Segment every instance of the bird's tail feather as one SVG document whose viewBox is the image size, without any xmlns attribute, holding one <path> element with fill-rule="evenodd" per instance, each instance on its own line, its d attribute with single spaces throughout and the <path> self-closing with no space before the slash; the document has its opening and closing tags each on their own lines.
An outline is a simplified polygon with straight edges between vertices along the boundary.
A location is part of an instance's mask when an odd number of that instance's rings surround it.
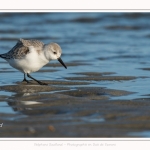
<svg viewBox="0 0 150 150">
<path fill-rule="evenodd" d="M 6 57 L 2 54 L 0 54 L 0 58 L 1 58 L 5 59 Z"/>
</svg>

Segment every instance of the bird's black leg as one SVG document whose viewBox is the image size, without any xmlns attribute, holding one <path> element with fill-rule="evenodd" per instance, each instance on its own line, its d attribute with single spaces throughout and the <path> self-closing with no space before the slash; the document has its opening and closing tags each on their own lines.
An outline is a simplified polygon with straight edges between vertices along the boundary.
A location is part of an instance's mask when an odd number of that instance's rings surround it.
<svg viewBox="0 0 150 150">
<path fill-rule="evenodd" d="M 28 83 L 30 82 L 26 79 L 25 72 L 24 74 L 24 78 L 22 82 L 26 82 Z"/>
<path fill-rule="evenodd" d="M 27 76 L 32 79 L 39 83 L 41 85 L 49 85 L 47 84 L 37 80 L 31 76 L 31 75 L 27 73 Z"/>
</svg>

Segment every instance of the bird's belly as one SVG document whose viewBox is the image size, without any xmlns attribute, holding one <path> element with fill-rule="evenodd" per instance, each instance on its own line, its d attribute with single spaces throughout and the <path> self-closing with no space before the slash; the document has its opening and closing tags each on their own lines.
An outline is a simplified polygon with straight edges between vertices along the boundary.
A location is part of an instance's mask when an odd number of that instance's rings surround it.
<svg viewBox="0 0 150 150">
<path fill-rule="evenodd" d="M 24 73 L 29 73 L 38 71 L 39 69 L 43 67 L 46 63 L 39 60 L 37 60 L 33 58 L 29 60 L 27 59 L 11 59 L 8 61 L 11 66 L 19 70 Z"/>
</svg>

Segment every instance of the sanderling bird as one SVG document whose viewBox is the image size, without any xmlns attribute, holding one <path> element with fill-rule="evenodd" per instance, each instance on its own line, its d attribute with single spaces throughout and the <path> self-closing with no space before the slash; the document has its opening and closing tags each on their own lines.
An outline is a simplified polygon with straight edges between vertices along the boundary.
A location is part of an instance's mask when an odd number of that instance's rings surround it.
<svg viewBox="0 0 150 150">
<path fill-rule="evenodd" d="M 0 54 L 0 57 L 6 60 L 10 65 L 11 66 L 20 71 L 23 73 L 24 73 L 24 77 L 23 81 L 24 81 L 28 83 L 30 82 L 26 79 L 26 75 L 37 82 L 41 85 L 47 85 L 47 84 L 33 78 L 30 74 L 30 73 L 38 71 L 41 68 L 52 60 L 57 60 L 67 69 L 66 65 L 65 65 L 60 56 L 61 56 L 62 51 L 60 46 L 56 43 L 54 43 L 44 44 L 43 42 L 36 40 L 29 40 L 19 39 L 17 43 L 9 52 L 2 54 Z"/>
</svg>

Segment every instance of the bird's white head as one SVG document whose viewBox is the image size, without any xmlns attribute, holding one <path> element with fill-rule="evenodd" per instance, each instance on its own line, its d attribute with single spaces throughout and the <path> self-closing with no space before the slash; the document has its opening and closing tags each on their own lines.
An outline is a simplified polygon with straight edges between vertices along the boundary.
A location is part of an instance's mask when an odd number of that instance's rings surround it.
<svg viewBox="0 0 150 150">
<path fill-rule="evenodd" d="M 60 46 L 56 43 L 52 43 L 44 45 L 44 48 L 46 56 L 48 60 L 53 60 L 58 59 L 61 55 L 62 51 Z"/>
<path fill-rule="evenodd" d="M 52 43 L 48 44 L 45 44 L 44 47 L 45 56 L 49 61 L 52 60 L 56 60 L 57 59 L 66 69 L 67 67 L 66 66 L 63 62 L 61 58 L 62 51 L 60 46 L 56 43 Z"/>
</svg>

